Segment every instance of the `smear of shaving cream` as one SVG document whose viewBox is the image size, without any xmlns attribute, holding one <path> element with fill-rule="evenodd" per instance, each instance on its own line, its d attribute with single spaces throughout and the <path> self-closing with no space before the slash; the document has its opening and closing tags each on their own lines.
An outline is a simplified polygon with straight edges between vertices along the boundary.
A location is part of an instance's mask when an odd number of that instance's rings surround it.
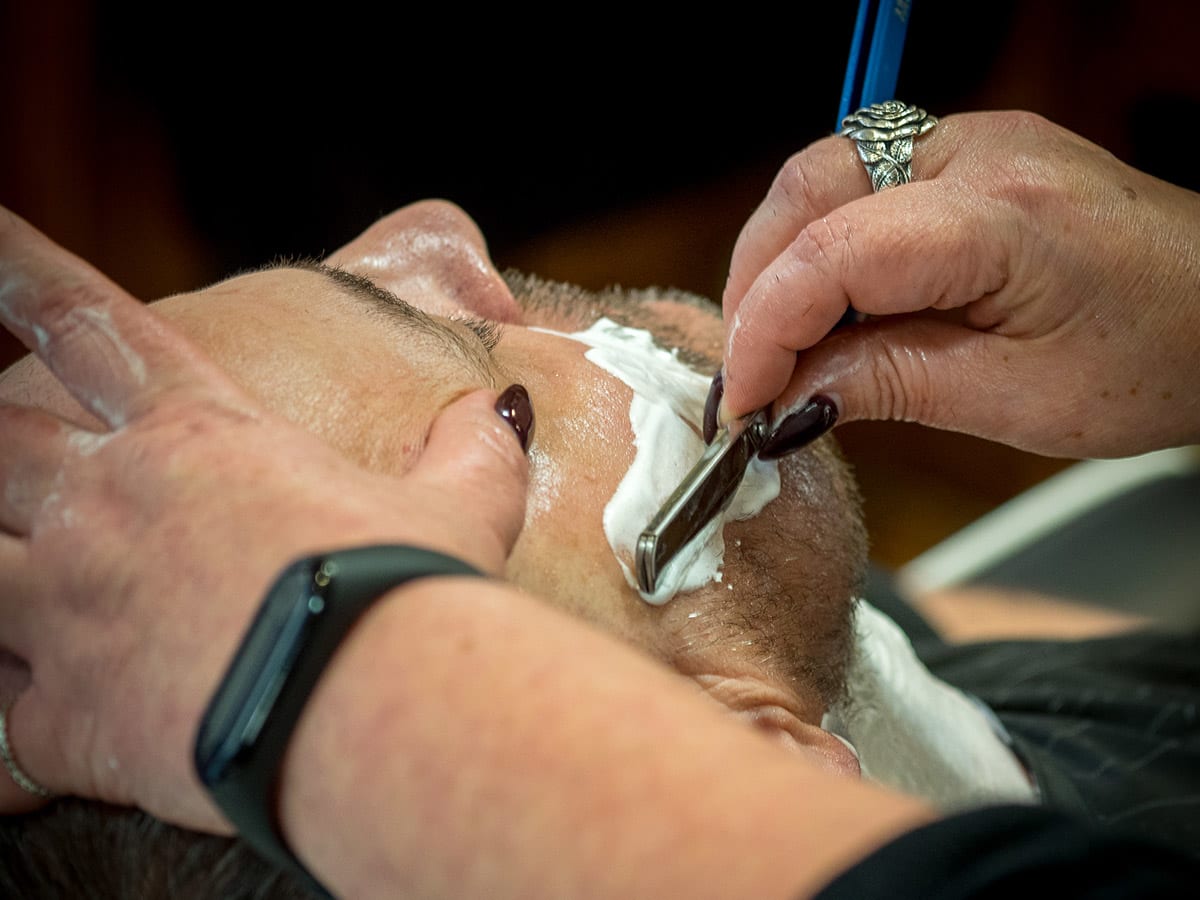
<svg viewBox="0 0 1200 900">
<path fill-rule="evenodd" d="M 589 345 L 585 358 L 624 382 L 633 392 L 629 415 L 636 449 L 635 458 L 603 512 L 604 532 L 629 584 L 650 604 L 662 605 L 679 592 L 692 590 L 721 579 L 724 551 L 723 527 L 726 521 L 752 517 L 780 493 L 778 463 L 754 460 L 726 512 L 714 519 L 700 535 L 659 574 L 657 590 L 652 594 L 639 590 L 633 567 L 639 534 L 705 450 L 701 423 L 710 380 L 682 363 L 676 353 L 656 346 L 649 331 L 627 327 L 603 317 L 585 331 L 566 334 L 551 332 Z"/>
</svg>

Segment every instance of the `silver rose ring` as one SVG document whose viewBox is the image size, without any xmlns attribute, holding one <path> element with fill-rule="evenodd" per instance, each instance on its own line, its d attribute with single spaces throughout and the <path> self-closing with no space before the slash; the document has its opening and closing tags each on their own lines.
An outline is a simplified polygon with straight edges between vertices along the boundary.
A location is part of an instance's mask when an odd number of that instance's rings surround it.
<svg viewBox="0 0 1200 900">
<path fill-rule="evenodd" d="M 861 158 L 870 177 L 875 192 L 891 187 L 908 183 L 911 179 L 911 163 L 914 138 L 926 133 L 937 124 L 938 119 L 924 110 L 895 99 L 863 107 L 843 118 L 839 134 L 854 140 Z"/>
</svg>

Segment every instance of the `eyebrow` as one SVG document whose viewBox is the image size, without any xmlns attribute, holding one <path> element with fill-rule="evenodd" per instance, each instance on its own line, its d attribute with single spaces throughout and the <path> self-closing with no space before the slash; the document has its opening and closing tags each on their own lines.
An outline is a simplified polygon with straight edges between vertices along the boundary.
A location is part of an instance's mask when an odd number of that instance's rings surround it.
<svg viewBox="0 0 1200 900">
<path fill-rule="evenodd" d="M 470 340 L 459 331 L 384 288 L 368 277 L 326 264 L 310 257 L 282 258 L 272 260 L 255 271 L 268 271 L 282 269 L 294 269 L 311 272 L 323 276 L 350 298 L 360 302 L 389 320 L 438 340 L 459 356 L 491 385 L 495 386 L 494 370 L 491 356 L 492 342 L 485 339 Z"/>
</svg>

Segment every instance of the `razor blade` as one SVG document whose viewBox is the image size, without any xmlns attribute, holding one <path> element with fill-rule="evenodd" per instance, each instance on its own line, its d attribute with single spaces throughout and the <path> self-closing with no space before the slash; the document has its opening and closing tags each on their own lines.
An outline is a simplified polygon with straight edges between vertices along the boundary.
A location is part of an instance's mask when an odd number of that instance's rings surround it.
<svg viewBox="0 0 1200 900">
<path fill-rule="evenodd" d="M 743 479 L 746 469 L 766 439 L 769 429 L 767 411 L 760 411 L 735 421 L 721 431 L 640 534 L 636 547 L 635 565 L 639 587 L 644 593 L 654 593 L 663 570 L 719 515 L 728 507 Z"/>
</svg>

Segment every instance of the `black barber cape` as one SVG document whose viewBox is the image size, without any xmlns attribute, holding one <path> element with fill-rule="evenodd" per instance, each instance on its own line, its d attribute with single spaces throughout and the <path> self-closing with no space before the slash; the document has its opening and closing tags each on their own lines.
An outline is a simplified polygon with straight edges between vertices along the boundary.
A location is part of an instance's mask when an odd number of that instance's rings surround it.
<svg viewBox="0 0 1200 900">
<path fill-rule="evenodd" d="M 1138 632 L 1081 641 L 1007 641 L 924 648 L 918 651 L 933 674 L 981 699 L 999 717 L 1017 753 L 1036 777 L 1044 806 L 1074 816 L 1080 821 L 1171 846 L 1200 862 L 1200 635 Z M 1200 882 L 1193 895 L 1200 899 Z"/>
<path fill-rule="evenodd" d="M 904 627 L 922 661 L 936 676 L 982 700 L 1005 726 L 1014 749 L 1037 779 L 1042 799 L 1040 807 L 1003 806 L 955 815 L 901 836 L 834 880 L 819 896 L 821 900 L 1004 898 L 1200 898 L 1200 634 L 1145 631 L 1089 640 L 1017 640 L 948 645 L 902 598 L 877 583 L 870 600 Z"/>
<path fill-rule="evenodd" d="M 1039 807 L 1002 806 L 956 815 L 903 835 L 838 877 L 817 896 L 817 900 L 993 900 L 1042 897 L 1099 900 L 1193 900 L 1200 895 L 1200 861 L 1164 845 L 1100 829 L 1062 813 Z"/>
</svg>

